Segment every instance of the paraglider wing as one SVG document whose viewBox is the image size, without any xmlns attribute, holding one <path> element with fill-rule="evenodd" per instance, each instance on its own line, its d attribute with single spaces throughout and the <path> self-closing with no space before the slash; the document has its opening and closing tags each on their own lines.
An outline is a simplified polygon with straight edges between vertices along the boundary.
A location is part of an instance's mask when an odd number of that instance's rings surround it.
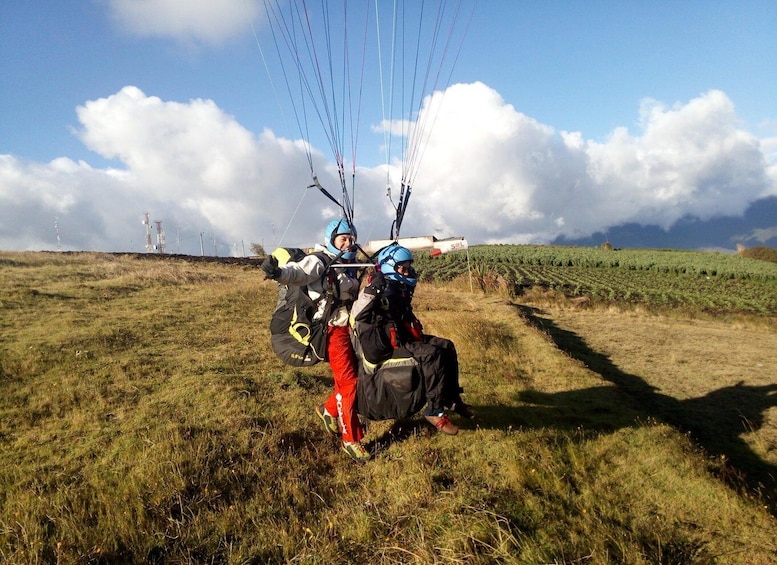
<svg viewBox="0 0 777 565">
<path fill-rule="evenodd" d="M 357 155 L 363 96 L 380 101 L 381 116 L 380 121 L 384 136 L 387 193 L 395 212 L 391 227 L 391 239 L 398 238 L 422 156 L 436 116 L 422 110 L 425 98 L 448 85 L 477 0 L 438 0 L 353 2 L 328 0 L 264 0 L 268 34 L 277 57 L 273 73 L 264 61 L 272 82 L 282 82 L 286 94 L 282 99 L 290 104 L 300 136 L 305 140 L 312 183 L 307 188 L 316 188 L 339 206 L 350 224 L 354 218 Z M 311 122 L 317 122 L 335 160 L 341 195 L 336 199 L 319 181 L 314 166 Z M 399 197 L 396 205 L 391 199 L 392 185 L 399 183 Z M 402 162 L 398 178 L 392 178 L 392 163 Z M 345 153 L 350 153 L 350 162 L 346 162 Z M 397 137 L 402 143 L 392 143 Z"/>
</svg>

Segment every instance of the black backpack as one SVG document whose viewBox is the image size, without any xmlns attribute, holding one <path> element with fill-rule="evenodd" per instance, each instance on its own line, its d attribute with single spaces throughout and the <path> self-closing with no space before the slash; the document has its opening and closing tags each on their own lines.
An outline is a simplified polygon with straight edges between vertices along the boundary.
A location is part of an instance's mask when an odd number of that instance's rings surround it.
<svg viewBox="0 0 777 565">
<path fill-rule="evenodd" d="M 311 366 L 326 360 L 327 322 L 333 303 L 332 299 L 325 307 L 324 315 L 314 322 L 313 317 L 320 307 L 320 302 L 327 299 L 327 295 L 322 295 L 315 300 L 310 297 L 307 286 L 291 286 L 279 284 L 279 299 L 270 321 L 271 343 L 274 353 L 285 363 L 292 366 Z M 300 248 L 278 248 L 271 253 L 278 261 L 280 267 L 290 262 L 300 262 L 307 254 Z M 331 260 L 326 254 L 319 252 L 314 254 L 327 265 Z"/>
</svg>

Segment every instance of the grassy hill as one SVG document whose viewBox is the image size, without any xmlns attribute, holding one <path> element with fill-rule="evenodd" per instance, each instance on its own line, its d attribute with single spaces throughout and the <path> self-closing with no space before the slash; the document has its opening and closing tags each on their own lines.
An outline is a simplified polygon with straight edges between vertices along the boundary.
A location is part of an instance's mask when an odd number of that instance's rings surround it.
<svg viewBox="0 0 777 565">
<path fill-rule="evenodd" d="M 10 563 L 634 563 L 725 563 L 764 564 L 777 562 L 776 477 L 777 473 L 777 390 L 769 362 L 777 337 L 769 314 L 721 319 L 673 313 L 661 314 L 577 302 L 549 292 L 470 292 L 465 279 L 419 285 L 416 310 L 427 331 L 454 339 L 459 351 L 465 396 L 479 414 L 454 437 L 435 433 L 422 418 L 370 424 L 367 440 L 376 457 L 365 465 L 352 464 L 318 422 L 312 408 L 329 393 L 333 382 L 326 364 L 300 370 L 284 366 L 271 354 L 267 324 L 278 293 L 250 262 L 192 262 L 177 258 L 104 254 L 0 253 L 0 560 Z M 711 355 L 710 351 L 737 351 L 745 338 L 754 344 L 746 358 Z"/>
</svg>

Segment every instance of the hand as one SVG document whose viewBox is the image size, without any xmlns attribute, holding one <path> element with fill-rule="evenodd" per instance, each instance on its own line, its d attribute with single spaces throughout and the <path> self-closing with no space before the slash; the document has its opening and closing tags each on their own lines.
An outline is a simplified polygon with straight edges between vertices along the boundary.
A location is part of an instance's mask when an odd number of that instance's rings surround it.
<svg viewBox="0 0 777 565">
<path fill-rule="evenodd" d="M 322 279 L 322 287 L 325 292 L 329 294 L 335 294 L 336 296 L 339 286 L 336 275 L 332 270 Z"/>
<path fill-rule="evenodd" d="M 265 274 L 267 279 L 271 279 L 276 280 L 280 275 L 282 271 L 279 266 L 277 258 L 271 255 L 268 255 L 261 265 L 261 267 Z"/>
<path fill-rule="evenodd" d="M 372 273 L 370 278 L 369 283 L 367 288 L 371 289 L 371 294 L 376 294 L 381 293 L 386 284 L 386 280 L 383 273 L 376 269 Z"/>
</svg>

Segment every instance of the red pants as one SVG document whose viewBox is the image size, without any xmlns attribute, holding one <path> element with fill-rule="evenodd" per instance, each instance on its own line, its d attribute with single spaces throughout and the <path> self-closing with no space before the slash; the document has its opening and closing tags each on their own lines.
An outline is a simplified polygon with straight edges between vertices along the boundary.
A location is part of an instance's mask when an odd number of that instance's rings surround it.
<svg viewBox="0 0 777 565">
<path fill-rule="evenodd" d="M 332 370 L 334 382 L 334 393 L 325 401 L 324 406 L 327 412 L 332 415 L 337 415 L 342 429 L 342 441 L 347 442 L 360 442 L 363 438 L 363 430 L 358 417 L 356 403 L 357 379 L 357 364 L 355 354 L 352 347 L 349 328 L 345 327 L 328 326 L 327 354 L 329 363 Z"/>
</svg>

